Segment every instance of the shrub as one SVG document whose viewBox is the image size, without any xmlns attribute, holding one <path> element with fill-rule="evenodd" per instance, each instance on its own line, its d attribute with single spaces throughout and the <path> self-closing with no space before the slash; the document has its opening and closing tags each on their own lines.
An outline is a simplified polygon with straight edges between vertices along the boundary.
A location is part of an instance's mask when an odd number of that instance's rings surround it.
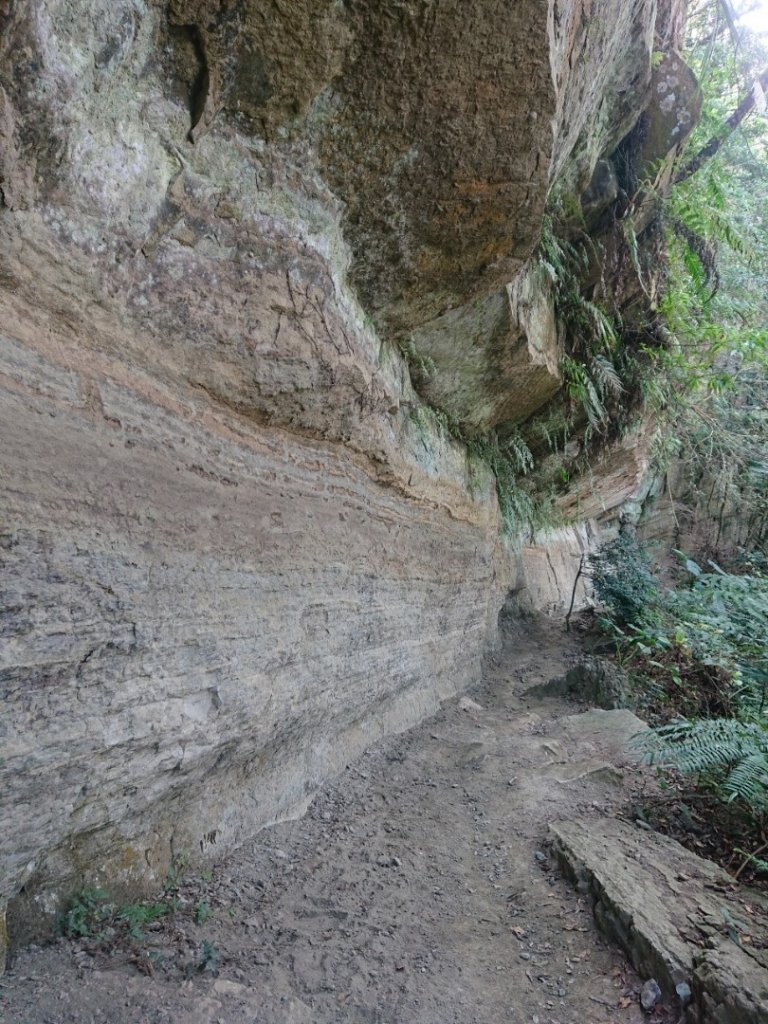
<svg viewBox="0 0 768 1024">
<path fill-rule="evenodd" d="M 647 557 L 634 535 L 623 532 L 613 541 L 589 557 L 589 562 L 593 584 L 597 597 L 605 607 L 610 621 L 620 628 L 635 626 L 639 627 L 657 620 L 659 616 L 659 591 L 658 582 L 651 570 Z"/>
<path fill-rule="evenodd" d="M 108 895 L 104 890 L 96 888 L 83 890 L 76 895 L 65 912 L 60 922 L 61 932 L 68 937 L 88 937 L 101 935 L 109 925 L 116 911 L 115 905 L 109 901 Z"/>
<path fill-rule="evenodd" d="M 694 579 L 690 587 L 669 592 L 666 603 L 669 613 L 682 625 L 688 646 L 703 664 L 717 666 L 728 672 L 736 684 L 742 709 L 746 712 L 760 712 L 765 708 L 768 685 L 768 655 L 765 640 L 768 635 L 768 577 L 760 575 L 735 575 L 724 572 L 712 563 L 713 573 L 704 573 L 696 563 L 689 561 L 685 564 Z"/>
</svg>

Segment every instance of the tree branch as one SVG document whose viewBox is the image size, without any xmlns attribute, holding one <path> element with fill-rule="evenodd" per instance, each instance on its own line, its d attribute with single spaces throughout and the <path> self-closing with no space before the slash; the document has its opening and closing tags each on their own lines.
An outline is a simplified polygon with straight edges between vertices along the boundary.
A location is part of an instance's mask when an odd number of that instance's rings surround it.
<svg viewBox="0 0 768 1024">
<path fill-rule="evenodd" d="M 733 44 L 736 49 L 740 49 L 741 39 L 741 34 L 736 24 L 735 14 L 730 0 L 719 0 L 720 7 L 724 14 L 728 28 Z"/>
<path fill-rule="evenodd" d="M 726 121 L 722 128 L 678 171 L 672 184 L 678 184 L 688 179 L 700 169 L 703 165 L 717 153 L 723 144 L 739 126 L 754 107 L 756 102 L 755 87 L 759 84 L 763 91 L 768 90 L 768 68 L 766 68 L 735 110 Z"/>
</svg>

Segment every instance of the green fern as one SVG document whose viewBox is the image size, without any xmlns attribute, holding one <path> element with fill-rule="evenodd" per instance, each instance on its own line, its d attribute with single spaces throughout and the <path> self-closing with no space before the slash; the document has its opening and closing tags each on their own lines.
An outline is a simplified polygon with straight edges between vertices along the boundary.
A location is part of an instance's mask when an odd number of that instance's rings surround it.
<svg viewBox="0 0 768 1024">
<path fill-rule="evenodd" d="M 615 354 L 620 351 L 619 321 L 583 292 L 582 281 L 590 267 L 590 243 L 595 258 L 594 244 L 584 235 L 585 244 L 578 244 L 556 233 L 554 213 L 550 212 L 546 217 L 540 241 L 538 259 L 554 284 L 556 314 L 565 338 L 567 351 L 562 359 L 560 368 L 571 413 L 581 411 L 587 421 L 587 441 L 593 432 L 603 432 L 609 420 L 609 400 L 618 398 L 626 389 L 615 364 Z"/>
<path fill-rule="evenodd" d="M 500 450 L 509 460 L 518 473 L 527 473 L 533 468 L 534 462 L 533 456 L 527 444 L 518 432 L 514 432 L 498 443 Z"/>
<path fill-rule="evenodd" d="M 752 754 L 748 754 L 733 767 L 723 784 L 723 789 L 728 794 L 730 799 L 740 799 L 755 807 L 759 806 L 768 808 L 768 746 L 764 745 L 763 749 Z"/>
<path fill-rule="evenodd" d="M 505 533 L 511 537 L 527 528 L 533 529 L 541 515 L 539 508 L 531 495 L 519 485 L 518 478 L 532 470 L 534 459 L 529 447 L 518 432 L 514 431 L 502 437 L 495 431 L 491 431 L 480 438 L 465 439 L 469 453 L 482 459 L 491 469 L 496 479 L 497 495 Z"/>
<path fill-rule="evenodd" d="M 605 356 L 598 354 L 590 359 L 590 368 L 594 379 L 598 384 L 602 394 L 612 393 L 617 397 L 625 391 L 622 381 L 612 361 Z"/>
<path fill-rule="evenodd" d="M 740 855 L 745 858 L 745 863 L 751 865 L 756 873 L 764 874 L 768 874 L 768 862 L 755 855 L 748 852 L 740 848 L 736 848 L 733 852 Z"/>
<path fill-rule="evenodd" d="M 697 721 L 680 721 L 643 734 L 638 739 L 638 745 L 643 748 L 649 763 L 673 768 L 685 774 L 697 774 L 726 801 L 740 801 L 754 816 L 768 812 L 768 724 L 763 720 L 743 720 L 722 718 Z"/>
<path fill-rule="evenodd" d="M 622 222 L 623 231 L 631 262 L 639 283 L 644 294 L 650 298 L 650 294 L 646 285 L 644 278 L 644 274 L 641 266 L 638 242 L 637 236 L 634 224 L 631 217 L 627 216 Z"/>
<path fill-rule="evenodd" d="M 595 382 L 586 366 L 569 356 L 564 356 L 561 362 L 561 371 L 565 384 L 566 393 L 573 404 L 581 408 L 587 419 L 590 427 L 595 430 L 599 430 L 607 421 L 608 415 L 603 399 L 604 391 L 600 381 Z"/>
</svg>

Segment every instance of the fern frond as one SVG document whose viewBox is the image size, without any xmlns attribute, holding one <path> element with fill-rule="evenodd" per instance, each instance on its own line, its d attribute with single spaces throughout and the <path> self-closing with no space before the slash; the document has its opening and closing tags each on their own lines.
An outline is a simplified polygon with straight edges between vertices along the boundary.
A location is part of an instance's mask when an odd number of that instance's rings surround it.
<svg viewBox="0 0 768 1024">
<path fill-rule="evenodd" d="M 754 812 L 768 807 L 768 727 L 762 720 L 746 721 L 725 718 L 696 721 L 680 721 L 639 736 L 637 745 L 644 749 L 646 759 L 649 763 L 673 768 L 685 774 L 697 774 L 706 776 L 727 801 L 739 800 Z"/>
<path fill-rule="evenodd" d="M 614 365 L 607 357 L 600 355 L 596 355 L 590 361 L 590 366 L 594 378 L 598 383 L 603 394 L 610 392 L 617 396 L 621 395 L 625 390 L 620 377 Z"/>
<path fill-rule="evenodd" d="M 529 447 L 522 437 L 517 433 L 513 433 L 503 442 L 502 449 L 503 453 L 510 459 L 517 472 L 525 474 L 533 468 L 534 464 L 534 457 Z"/>
<path fill-rule="evenodd" d="M 739 799 L 752 806 L 756 807 L 768 804 L 768 750 L 751 753 L 741 759 L 729 773 L 721 786 L 731 800 Z"/>
<path fill-rule="evenodd" d="M 646 286 L 640 261 L 637 235 L 632 220 L 628 217 L 622 222 L 626 242 L 631 262 L 639 283 L 644 294 L 649 297 L 649 292 Z"/>
</svg>

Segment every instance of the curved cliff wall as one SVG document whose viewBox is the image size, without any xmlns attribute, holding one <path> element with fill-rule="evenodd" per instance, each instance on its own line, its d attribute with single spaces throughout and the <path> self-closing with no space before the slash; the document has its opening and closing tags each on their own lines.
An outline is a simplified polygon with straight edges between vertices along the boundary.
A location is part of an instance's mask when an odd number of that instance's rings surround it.
<svg viewBox="0 0 768 1024">
<path fill-rule="evenodd" d="M 525 415 L 559 386 L 552 297 L 527 276 L 548 193 L 557 178 L 578 192 L 588 184 L 597 158 L 617 144 L 646 102 L 657 13 L 655 0 L 573 3 L 350 0 L 267 5 L 253 0 L 6 0 L 0 6 L 0 305 L 2 648 L 0 904 L 10 900 L 14 940 L 49 924 L 67 896 L 87 883 L 141 890 L 159 883 L 175 855 L 213 858 L 262 826 L 304 808 L 318 782 L 379 736 L 409 726 L 477 677 L 507 591 L 525 585 L 502 539 L 492 477 L 441 429 L 413 389 L 401 346 L 435 354 L 434 399 L 475 428 Z M 576 561 L 587 535 L 571 535 Z"/>
</svg>

